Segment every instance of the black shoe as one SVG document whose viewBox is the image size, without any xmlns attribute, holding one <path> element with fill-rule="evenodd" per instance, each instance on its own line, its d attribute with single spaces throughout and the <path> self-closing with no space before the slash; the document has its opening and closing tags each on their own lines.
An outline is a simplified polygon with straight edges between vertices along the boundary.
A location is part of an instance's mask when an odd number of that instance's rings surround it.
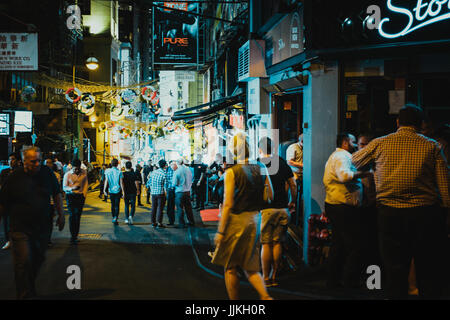
<svg viewBox="0 0 450 320">
<path fill-rule="evenodd" d="M 190 222 L 186 224 L 188 225 L 186 226 L 195 226 L 195 224 Z"/>
<path fill-rule="evenodd" d="M 77 239 L 71 239 L 70 242 L 71 245 L 77 245 L 79 242 L 79 240 Z"/>
<path fill-rule="evenodd" d="M 157 226 L 157 224 L 156 223 L 152 223 L 152 225 L 155 229 Z"/>
<path fill-rule="evenodd" d="M 161 223 L 158 223 L 157 228 L 165 228 L 166 226 Z"/>
<path fill-rule="evenodd" d="M 167 224 L 167 226 L 173 226 L 174 224 L 175 223 L 171 223 Z"/>
</svg>

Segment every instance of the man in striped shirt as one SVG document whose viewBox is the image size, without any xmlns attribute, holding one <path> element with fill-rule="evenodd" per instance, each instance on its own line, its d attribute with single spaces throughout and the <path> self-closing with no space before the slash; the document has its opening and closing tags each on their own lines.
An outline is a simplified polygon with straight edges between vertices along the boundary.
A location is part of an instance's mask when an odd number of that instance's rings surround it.
<svg viewBox="0 0 450 320">
<path fill-rule="evenodd" d="M 445 215 L 442 207 L 450 208 L 449 183 L 449 170 L 437 142 L 418 133 L 423 120 L 423 110 L 413 105 L 406 105 L 400 110 L 397 122 L 399 129 L 395 133 L 375 139 L 363 149 L 353 154 L 352 160 L 357 169 L 369 164 L 375 164 L 375 180 L 377 195 L 379 238 L 381 254 L 387 278 L 387 292 L 390 298 L 405 298 L 408 291 L 408 274 L 412 257 L 417 267 L 417 276 L 420 296 L 424 298 L 438 298 L 442 293 L 442 278 L 446 260 L 446 250 Z"/>
<path fill-rule="evenodd" d="M 151 189 L 152 209 L 152 223 L 153 227 L 163 228 L 165 227 L 162 223 L 163 214 L 163 210 L 165 202 L 165 195 L 166 175 L 166 171 L 165 171 L 167 164 L 165 160 L 160 160 L 158 164 L 159 164 L 159 169 L 151 173 L 147 185 Z"/>
</svg>

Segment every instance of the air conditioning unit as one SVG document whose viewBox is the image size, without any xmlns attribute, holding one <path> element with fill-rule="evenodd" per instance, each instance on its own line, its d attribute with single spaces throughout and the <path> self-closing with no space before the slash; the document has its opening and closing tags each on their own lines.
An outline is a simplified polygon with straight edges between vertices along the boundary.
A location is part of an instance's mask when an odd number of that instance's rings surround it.
<svg viewBox="0 0 450 320">
<path fill-rule="evenodd" d="M 238 64 L 238 82 L 247 82 L 254 78 L 267 77 L 265 66 L 265 42 L 262 40 L 249 40 L 239 49 Z"/>
</svg>

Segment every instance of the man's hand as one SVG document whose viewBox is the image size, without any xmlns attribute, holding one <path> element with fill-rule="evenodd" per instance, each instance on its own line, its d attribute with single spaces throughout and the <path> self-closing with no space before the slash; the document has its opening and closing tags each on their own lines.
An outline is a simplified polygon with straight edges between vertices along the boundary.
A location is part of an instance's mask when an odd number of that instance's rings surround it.
<svg viewBox="0 0 450 320">
<path fill-rule="evenodd" d="M 63 214 L 59 214 L 57 219 L 55 225 L 58 226 L 58 230 L 61 231 L 64 229 L 65 223 L 65 218 Z"/>
<path fill-rule="evenodd" d="M 290 202 L 288 205 L 289 211 L 291 213 L 295 211 L 295 204 L 294 202 Z"/>
</svg>

